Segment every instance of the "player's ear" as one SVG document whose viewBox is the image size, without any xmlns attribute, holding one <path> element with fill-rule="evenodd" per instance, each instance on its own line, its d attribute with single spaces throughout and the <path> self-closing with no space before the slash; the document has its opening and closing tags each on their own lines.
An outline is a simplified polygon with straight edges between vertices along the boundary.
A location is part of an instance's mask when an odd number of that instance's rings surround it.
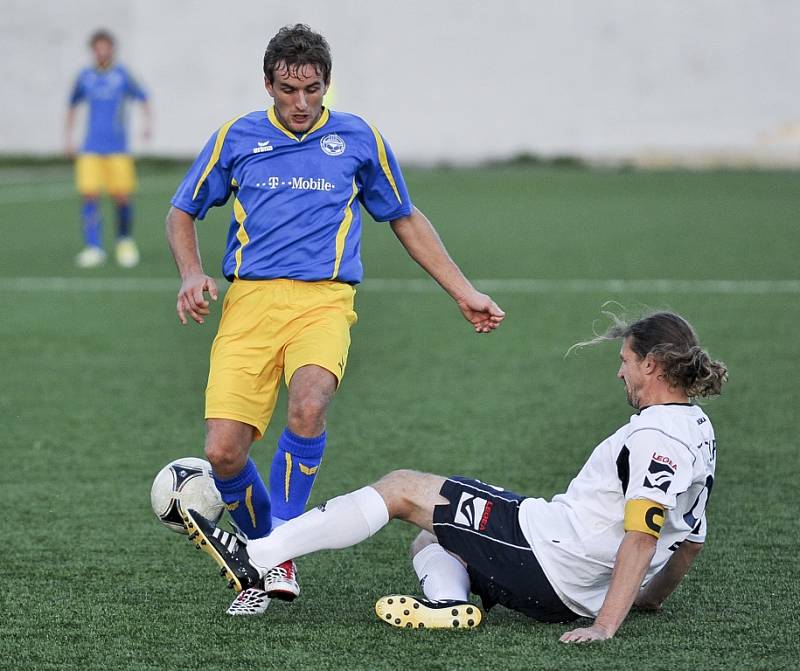
<svg viewBox="0 0 800 671">
<path fill-rule="evenodd" d="M 652 374 L 656 373 L 659 367 L 659 363 L 653 355 L 652 353 L 648 353 L 645 357 L 644 362 L 644 370 L 645 374 Z"/>
<path fill-rule="evenodd" d="M 269 79 L 265 74 L 264 79 L 265 88 L 270 96 L 274 98 L 274 93 L 272 84 L 269 80 Z"/>
</svg>

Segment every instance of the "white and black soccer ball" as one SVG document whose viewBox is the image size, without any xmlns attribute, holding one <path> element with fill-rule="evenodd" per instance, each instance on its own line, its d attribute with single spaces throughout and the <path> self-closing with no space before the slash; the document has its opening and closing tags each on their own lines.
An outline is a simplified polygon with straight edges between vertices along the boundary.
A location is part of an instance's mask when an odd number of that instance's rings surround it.
<svg viewBox="0 0 800 671">
<path fill-rule="evenodd" d="M 214 484 L 210 464 L 201 458 L 187 457 L 173 461 L 165 466 L 155 477 L 151 491 L 151 502 L 154 513 L 163 524 L 174 532 L 186 534 L 182 519 L 181 509 L 193 509 L 216 524 L 223 514 L 225 506 Z"/>
</svg>

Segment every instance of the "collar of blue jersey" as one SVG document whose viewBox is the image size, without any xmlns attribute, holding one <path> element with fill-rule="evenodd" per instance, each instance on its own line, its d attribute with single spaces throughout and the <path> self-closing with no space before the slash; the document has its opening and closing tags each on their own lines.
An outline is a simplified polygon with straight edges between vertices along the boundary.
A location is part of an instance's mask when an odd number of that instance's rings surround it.
<svg viewBox="0 0 800 671">
<path fill-rule="evenodd" d="M 277 117 L 274 106 L 267 109 L 267 117 L 271 124 L 290 138 L 298 142 L 301 142 L 308 136 L 325 125 L 329 118 L 330 114 L 328 109 L 324 106 L 320 117 L 317 121 L 306 133 L 299 137 L 284 126 Z"/>
</svg>

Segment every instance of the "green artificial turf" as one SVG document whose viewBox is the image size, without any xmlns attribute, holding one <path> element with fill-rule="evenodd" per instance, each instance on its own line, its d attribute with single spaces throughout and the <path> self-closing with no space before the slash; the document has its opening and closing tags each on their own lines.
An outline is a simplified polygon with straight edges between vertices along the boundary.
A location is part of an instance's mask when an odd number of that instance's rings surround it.
<svg viewBox="0 0 800 671">
<path fill-rule="evenodd" d="M 6 512 L 0 554 L 0 669 L 698 669 L 791 669 L 798 660 L 797 426 L 800 307 L 797 293 L 728 293 L 584 290 L 498 291 L 494 297 L 508 313 L 507 322 L 492 336 L 474 336 L 444 293 L 370 284 L 370 278 L 424 278 L 385 226 L 366 220 L 363 250 L 367 279 L 360 290 L 348 373 L 330 411 L 328 452 L 310 503 L 356 488 L 397 467 L 466 474 L 525 493 L 547 497 L 564 489 L 594 446 L 631 415 L 616 375 L 618 350 L 610 344 L 563 357 L 569 345 L 588 336 L 605 300 L 631 308 L 670 307 L 692 319 L 706 347 L 730 366 L 731 380 L 723 397 L 706 404 L 718 437 L 718 471 L 709 511 L 710 539 L 695 567 L 660 615 L 632 614 L 614 640 L 600 645 L 568 648 L 557 641 L 566 626 L 537 624 L 509 611 L 492 611 L 481 629 L 470 632 L 401 631 L 382 625 L 371 612 L 375 599 L 386 593 L 417 590 L 406 551 L 415 531 L 397 522 L 358 548 L 309 556 L 299 561 L 302 597 L 292 605 L 274 603 L 264 617 L 233 619 L 223 614 L 231 597 L 210 559 L 156 522 L 148 502 L 153 475 L 174 457 L 202 455 L 202 407 L 208 353 L 219 311 L 203 326 L 179 326 L 173 311 L 178 280 L 120 287 L 119 280 L 176 277 L 163 237 L 163 217 L 182 171 L 162 166 L 143 171 L 135 225 L 144 260 L 137 269 L 76 270 L 71 259 L 79 247 L 77 209 L 67 168 L 9 167 L 0 170 L 2 221 L 0 353 L 0 491 Z M 800 175 L 786 172 L 627 172 L 518 167 L 475 170 L 408 171 L 409 187 L 417 205 L 430 216 L 467 275 L 482 279 L 798 280 Z M 220 210 L 199 226 L 207 269 L 217 275 L 229 213 Z M 286 412 L 282 397 L 272 426 L 252 454 L 265 471 Z M 50 286 L 18 278 L 92 278 L 101 284 Z"/>
</svg>

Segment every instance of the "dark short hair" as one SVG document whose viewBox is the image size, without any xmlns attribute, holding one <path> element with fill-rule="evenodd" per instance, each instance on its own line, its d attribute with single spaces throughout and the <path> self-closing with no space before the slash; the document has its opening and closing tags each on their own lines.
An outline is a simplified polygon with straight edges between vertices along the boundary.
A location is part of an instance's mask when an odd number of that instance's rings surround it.
<svg viewBox="0 0 800 671">
<path fill-rule="evenodd" d="M 315 32 L 307 25 L 298 23 L 293 26 L 285 26 L 269 41 L 264 55 L 263 66 L 264 73 L 269 82 L 273 82 L 275 69 L 281 62 L 289 68 L 294 68 L 304 65 L 312 65 L 316 67 L 327 84 L 330 80 L 332 62 L 330 48 L 325 38 L 320 34 Z"/>
<path fill-rule="evenodd" d="M 105 41 L 109 42 L 112 46 L 115 44 L 115 40 L 111 32 L 105 29 L 97 29 L 90 37 L 89 42 L 89 46 L 92 47 L 99 41 Z"/>
<path fill-rule="evenodd" d="M 578 347 L 611 340 L 628 339 L 631 349 L 640 359 L 650 355 L 661 365 L 664 379 L 669 385 L 683 389 L 689 398 L 714 396 L 720 394 L 723 385 L 727 380 L 727 367 L 723 362 L 712 360 L 700 345 L 695 331 L 689 322 L 678 314 L 667 311 L 659 311 L 629 323 L 612 312 L 604 312 L 613 322 L 606 332 L 585 343 L 577 343 Z"/>
</svg>

